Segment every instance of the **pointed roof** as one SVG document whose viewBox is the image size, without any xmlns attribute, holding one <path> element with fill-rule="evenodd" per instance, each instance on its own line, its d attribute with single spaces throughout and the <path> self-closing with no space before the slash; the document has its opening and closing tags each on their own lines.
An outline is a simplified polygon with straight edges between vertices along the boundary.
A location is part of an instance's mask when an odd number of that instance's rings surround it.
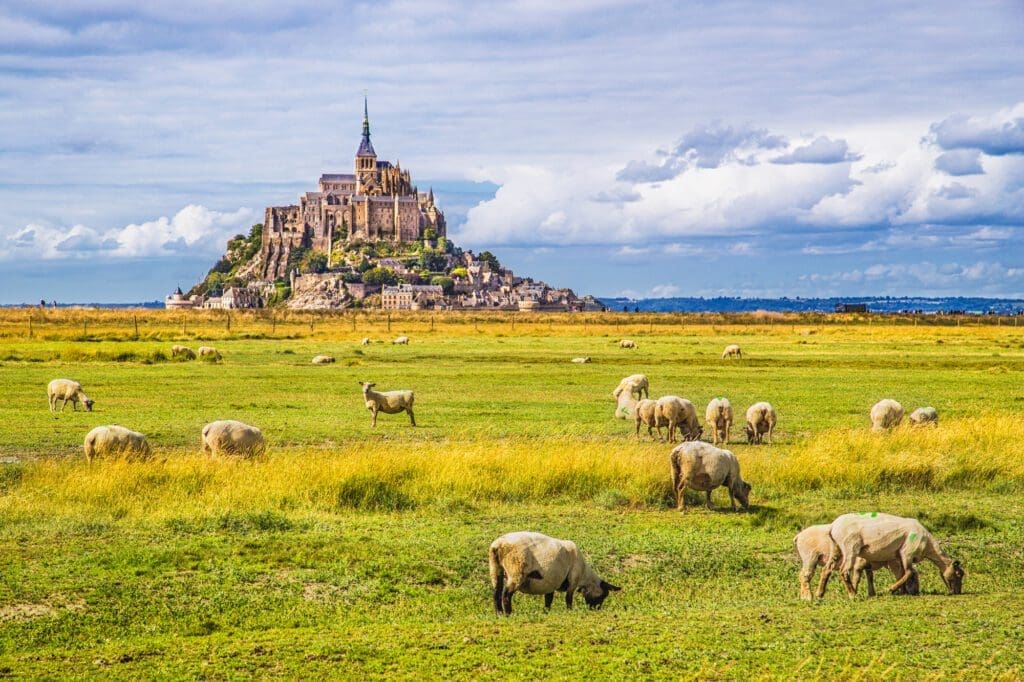
<svg viewBox="0 0 1024 682">
<path fill-rule="evenodd" d="M 375 151 L 370 140 L 370 133 L 368 115 L 368 106 L 366 98 L 364 94 L 364 117 L 362 127 L 362 139 L 357 152 L 356 156 L 369 156 L 376 157 Z"/>
</svg>

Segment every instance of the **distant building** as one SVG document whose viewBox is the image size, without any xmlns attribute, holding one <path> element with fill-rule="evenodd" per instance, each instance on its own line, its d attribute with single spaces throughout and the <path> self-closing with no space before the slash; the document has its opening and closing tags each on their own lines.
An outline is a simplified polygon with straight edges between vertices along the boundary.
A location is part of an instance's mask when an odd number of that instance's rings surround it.
<svg viewBox="0 0 1024 682">
<path fill-rule="evenodd" d="M 193 308 L 193 301 L 186 298 L 179 285 L 172 295 L 165 297 L 165 308 L 171 310 L 188 310 Z"/>
<path fill-rule="evenodd" d="M 381 302 L 383 310 L 415 310 L 432 307 L 444 302 L 443 288 L 438 285 L 420 285 L 400 284 L 396 286 L 383 286 L 381 294 Z"/>
</svg>

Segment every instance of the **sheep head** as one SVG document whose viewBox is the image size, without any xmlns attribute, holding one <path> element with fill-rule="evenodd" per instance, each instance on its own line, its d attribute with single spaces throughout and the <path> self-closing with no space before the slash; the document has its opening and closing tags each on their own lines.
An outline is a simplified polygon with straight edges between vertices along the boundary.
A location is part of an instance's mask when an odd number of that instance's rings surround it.
<svg viewBox="0 0 1024 682">
<path fill-rule="evenodd" d="M 955 561 L 943 572 L 942 576 L 945 583 L 951 594 L 957 595 L 962 594 L 962 586 L 965 573 L 959 561 Z"/>
<path fill-rule="evenodd" d="M 95 402 L 91 399 L 88 399 L 88 398 L 83 401 L 84 407 L 86 411 L 91 412 L 93 408 L 94 403 Z"/>
<path fill-rule="evenodd" d="M 734 487 L 733 493 L 745 509 L 749 509 L 749 496 L 752 490 L 752 486 L 747 482 L 741 481 L 739 485 Z"/>
<path fill-rule="evenodd" d="M 596 586 L 580 586 L 579 590 L 583 596 L 590 609 L 600 609 L 604 601 L 611 591 L 618 591 L 622 589 L 609 583 L 601 579 Z"/>
<path fill-rule="evenodd" d="M 745 432 L 747 439 L 748 444 L 754 444 L 756 436 L 756 432 L 752 425 L 748 422 L 745 428 Z"/>
</svg>

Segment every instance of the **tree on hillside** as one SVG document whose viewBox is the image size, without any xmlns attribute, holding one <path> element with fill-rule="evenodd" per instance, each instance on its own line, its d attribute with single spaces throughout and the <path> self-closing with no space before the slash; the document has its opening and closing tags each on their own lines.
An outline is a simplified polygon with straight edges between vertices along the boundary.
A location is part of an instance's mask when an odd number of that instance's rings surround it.
<svg viewBox="0 0 1024 682">
<path fill-rule="evenodd" d="M 443 276 L 436 276 L 430 279 L 430 285 L 437 285 L 442 287 L 443 291 L 447 296 L 454 292 L 454 281 L 451 277 Z"/>
<path fill-rule="evenodd" d="M 398 283 L 398 278 L 395 272 L 389 268 L 377 266 L 365 271 L 362 275 L 362 280 L 365 284 L 378 285 L 394 285 Z"/>
<path fill-rule="evenodd" d="M 488 263 L 492 271 L 498 271 L 502 268 L 496 256 L 489 251 L 483 251 L 478 257 L 479 261 Z"/>
</svg>

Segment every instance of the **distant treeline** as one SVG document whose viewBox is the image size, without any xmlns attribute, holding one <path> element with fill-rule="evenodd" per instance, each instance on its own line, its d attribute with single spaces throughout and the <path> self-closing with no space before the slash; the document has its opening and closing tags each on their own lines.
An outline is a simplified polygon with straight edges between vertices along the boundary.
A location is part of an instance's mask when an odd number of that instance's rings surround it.
<svg viewBox="0 0 1024 682">
<path fill-rule="evenodd" d="M 716 312 L 720 313 L 737 312 L 751 312 L 759 310 L 778 312 L 815 312 L 822 313 L 835 312 L 839 304 L 865 304 L 870 313 L 957 314 L 992 314 L 1005 315 L 1024 314 L 1024 299 L 1009 299 L 962 297 L 864 297 L 798 298 L 678 297 L 654 299 L 600 298 L 601 303 L 613 311 L 666 312 Z"/>
</svg>

